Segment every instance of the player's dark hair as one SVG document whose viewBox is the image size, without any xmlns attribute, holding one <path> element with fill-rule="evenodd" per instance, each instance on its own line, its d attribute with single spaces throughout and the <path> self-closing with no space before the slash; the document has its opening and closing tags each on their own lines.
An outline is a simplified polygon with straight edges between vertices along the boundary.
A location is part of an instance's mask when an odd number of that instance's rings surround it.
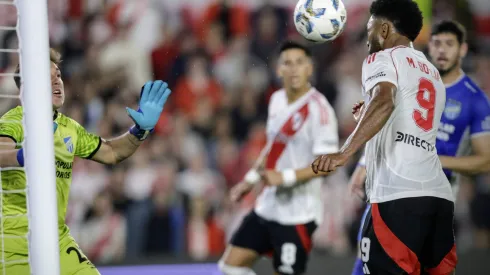
<svg viewBox="0 0 490 275">
<path fill-rule="evenodd" d="M 292 41 L 287 41 L 283 43 L 282 44 L 279 49 L 278 53 L 280 54 L 284 52 L 285 51 L 292 49 L 299 49 L 303 51 L 309 57 L 313 56 L 309 48 L 302 44 L 298 42 Z"/>
<path fill-rule="evenodd" d="M 413 41 L 418 37 L 423 25 L 423 18 L 421 10 L 419 8 L 417 3 L 412 0 L 375 0 L 369 9 L 372 16 L 384 18 L 392 22 L 398 32 Z"/>
<path fill-rule="evenodd" d="M 61 55 L 59 52 L 52 48 L 50 48 L 50 61 L 57 65 L 59 65 L 61 62 Z M 20 73 L 20 64 L 18 64 L 15 71 L 16 76 L 14 76 L 14 80 L 16 84 L 17 88 L 21 89 L 20 88 L 21 84 L 21 77 L 16 75 Z"/>
<path fill-rule="evenodd" d="M 445 20 L 440 22 L 434 26 L 433 27 L 431 35 L 436 35 L 444 33 L 454 34 L 458 40 L 459 44 L 463 44 L 466 40 L 466 30 L 464 26 L 457 22 L 452 20 Z"/>
</svg>

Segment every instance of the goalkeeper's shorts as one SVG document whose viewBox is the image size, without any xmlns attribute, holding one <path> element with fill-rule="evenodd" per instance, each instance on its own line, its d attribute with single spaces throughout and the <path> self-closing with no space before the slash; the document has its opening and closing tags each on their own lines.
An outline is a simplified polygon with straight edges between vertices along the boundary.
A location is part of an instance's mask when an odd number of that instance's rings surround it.
<svg viewBox="0 0 490 275">
<path fill-rule="evenodd" d="M 100 274 L 95 267 L 82 252 L 73 238 L 69 235 L 60 239 L 60 275 L 100 275 Z M 24 262 L 27 260 L 27 254 L 13 253 L 5 252 L 4 255 L 5 269 L 0 263 L 0 275 L 8 275 L 12 274 L 19 275 L 31 275 L 29 264 Z"/>
</svg>

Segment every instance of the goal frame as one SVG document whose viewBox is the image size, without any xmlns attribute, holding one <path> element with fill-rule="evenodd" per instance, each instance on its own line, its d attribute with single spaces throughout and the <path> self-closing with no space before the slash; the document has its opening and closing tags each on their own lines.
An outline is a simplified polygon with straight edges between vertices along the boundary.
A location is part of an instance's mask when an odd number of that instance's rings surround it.
<svg viewBox="0 0 490 275">
<path fill-rule="evenodd" d="M 24 113 L 24 135 L 25 171 L 27 179 L 27 201 L 29 225 L 28 241 L 29 245 L 29 260 L 32 275 L 59 275 L 60 271 L 59 256 L 58 217 L 56 186 L 53 128 L 52 90 L 51 86 L 49 48 L 48 13 L 47 0 L 15 0 L 18 17 L 19 56 L 21 65 L 21 97 Z"/>
</svg>

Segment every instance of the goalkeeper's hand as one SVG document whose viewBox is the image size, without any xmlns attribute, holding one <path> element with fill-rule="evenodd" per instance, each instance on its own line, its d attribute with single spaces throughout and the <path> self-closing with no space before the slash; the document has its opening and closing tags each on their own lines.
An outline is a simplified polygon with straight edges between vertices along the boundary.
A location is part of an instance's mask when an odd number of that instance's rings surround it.
<svg viewBox="0 0 490 275">
<path fill-rule="evenodd" d="M 22 148 L 17 151 L 17 162 L 18 162 L 20 167 L 24 167 L 24 157 L 23 148 Z M 53 122 L 53 133 L 55 133 L 58 127 L 58 125 L 54 120 Z"/>
<path fill-rule="evenodd" d="M 150 81 L 145 84 L 142 88 L 139 105 L 139 109 L 136 111 L 130 108 L 126 108 L 128 114 L 134 122 L 139 129 L 146 131 L 152 131 L 158 121 L 166 101 L 171 92 L 172 91 L 168 88 L 168 84 L 160 80 L 155 81 Z"/>
</svg>

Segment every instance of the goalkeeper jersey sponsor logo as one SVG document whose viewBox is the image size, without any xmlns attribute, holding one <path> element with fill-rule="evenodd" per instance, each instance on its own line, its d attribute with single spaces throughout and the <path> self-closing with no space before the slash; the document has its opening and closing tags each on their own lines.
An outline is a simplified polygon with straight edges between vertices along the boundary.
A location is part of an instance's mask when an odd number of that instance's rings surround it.
<svg viewBox="0 0 490 275">
<path fill-rule="evenodd" d="M 73 162 L 66 162 L 58 160 L 55 162 L 56 168 L 61 169 L 72 169 L 73 165 Z"/>
<path fill-rule="evenodd" d="M 71 136 L 68 136 L 63 139 L 67 150 L 68 152 L 73 153 L 73 144 Z"/>
</svg>

